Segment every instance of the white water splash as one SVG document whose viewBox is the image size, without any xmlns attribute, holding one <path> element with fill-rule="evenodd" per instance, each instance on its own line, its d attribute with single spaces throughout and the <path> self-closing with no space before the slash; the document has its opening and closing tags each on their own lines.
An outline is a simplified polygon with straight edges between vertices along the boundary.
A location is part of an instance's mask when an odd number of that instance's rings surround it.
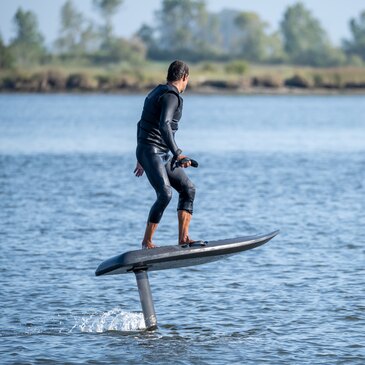
<svg viewBox="0 0 365 365">
<path fill-rule="evenodd" d="M 136 331 L 146 329 L 145 325 L 143 315 L 142 313 L 132 312 L 125 312 L 119 308 L 115 308 L 104 313 L 86 316 L 78 319 L 77 322 L 73 328 L 79 328 L 81 332 L 96 333 L 101 333 L 109 331 Z"/>
</svg>

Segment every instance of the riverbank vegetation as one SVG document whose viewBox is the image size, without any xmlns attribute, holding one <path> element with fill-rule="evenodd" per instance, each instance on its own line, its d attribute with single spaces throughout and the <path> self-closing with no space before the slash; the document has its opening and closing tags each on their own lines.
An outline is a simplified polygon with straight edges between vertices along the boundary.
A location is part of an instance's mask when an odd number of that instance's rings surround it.
<svg viewBox="0 0 365 365">
<path fill-rule="evenodd" d="M 296 89 L 307 90 L 365 90 L 365 10 L 349 22 L 351 37 L 343 41 L 341 46 L 334 46 L 317 18 L 300 2 L 290 6 L 284 12 L 279 28 L 274 31 L 257 13 L 225 9 L 218 13 L 209 12 L 205 0 L 162 0 L 160 9 L 156 12 L 153 24 L 144 24 L 129 40 L 118 36 L 114 32 L 112 20 L 116 12 L 123 9 L 123 0 L 92 0 L 95 11 L 99 13 L 101 21 L 97 24 L 83 15 L 78 9 L 76 1 L 66 0 L 60 11 L 60 30 L 58 36 L 51 45 L 46 46 L 44 37 L 39 30 L 37 16 L 32 12 L 19 8 L 14 16 L 15 36 L 6 44 L 0 36 L 0 90 L 5 91 L 126 91 L 142 91 L 165 79 L 166 65 L 174 59 L 183 59 L 191 65 L 191 89 L 198 91 L 234 91 L 247 92 L 265 90 L 271 92 Z"/>
<path fill-rule="evenodd" d="M 191 91 L 208 93 L 219 92 L 231 92 L 250 93 L 265 92 L 269 93 L 304 92 L 358 92 L 365 91 L 365 68 L 354 67 L 321 68 L 290 66 L 276 66 L 248 65 L 242 61 L 235 61 L 231 63 L 222 63 L 204 62 L 191 65 L 191 80 L 188 87 Z M 147 62 L 137 65 L 126 63 L 111 67 L 85 67 L 69 66 L 36 67 L 26 70 L 9 70 L 0 72 L 0 90 L 14 92 L 54 92 L 83 91 L 122 92 L 144 92 L 165 80 L 167 63 L 162 62 Z"/>
</svg>

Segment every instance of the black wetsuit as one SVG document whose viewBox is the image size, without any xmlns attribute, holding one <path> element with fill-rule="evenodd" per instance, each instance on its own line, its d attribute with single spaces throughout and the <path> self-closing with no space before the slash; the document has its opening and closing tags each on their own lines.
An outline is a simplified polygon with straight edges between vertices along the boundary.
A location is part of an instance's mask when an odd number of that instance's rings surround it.
<svg viewBox="0 0 365 365">
<path fill-rule="evenodd" d="M 195 195 L 195 188 L 193 184 L 189 179 L 182 168 L 171 169 L 171 158 L 170 151 L 175 158 L 182 153 L 175 142 L 174 135 L 178 128 L 178 123 L 182 115 L 183 101 L 177 89 L 173 86 L 167 84 L 158 86 L 149 93 L 145 100 L 143 111 L 137 129 L 137 147 L 136 154 L 138 162 L 141 164 L 149 180 L 156 192 L 157 198 L 150 211 L 148 221 L 152 223 L 159 223 L 164 211 L 171 199 L 172 195 L 172 186 L 179 194 L 179 200 L 177 210 L 185 210 L 193 214 L 193 203 Z"/>
</svg>

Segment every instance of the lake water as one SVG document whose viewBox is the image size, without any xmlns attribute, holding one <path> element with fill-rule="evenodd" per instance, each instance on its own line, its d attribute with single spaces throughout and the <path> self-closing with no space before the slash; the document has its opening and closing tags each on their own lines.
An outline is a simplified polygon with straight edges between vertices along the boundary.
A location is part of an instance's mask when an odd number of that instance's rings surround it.
<svg viewBox="0 0 365 365">
<path fill-rule="evenodd" d="M 2 364 L 231 364 L 365 364 L 365 96 L 211 96 L 185 95 L 184 115 L 176 139 L 184 152 L 199 161 L 200 168 L 186 170 L 198 189 L 190 236 L 196 239 L 215 239 L 280 230 L 280 235 L 264 246 L 208 265 L 150 273 L 150 279 L 159 325 L 155 332 L 145 332 L 134 275 L 95 277 L 94 272 L 100 261 L 125 251 L 139 248 L 149 208 L 154 200 L 154 193 L 144 177 L 138 179 L 133 175 L 136 126 L 144 99 L 143 95 L 1 95 L 0 100 L 0 355 Z M 158 246 L 177 243 L 176 193 L 163 218 L 155 239 Z"/>
</svg>

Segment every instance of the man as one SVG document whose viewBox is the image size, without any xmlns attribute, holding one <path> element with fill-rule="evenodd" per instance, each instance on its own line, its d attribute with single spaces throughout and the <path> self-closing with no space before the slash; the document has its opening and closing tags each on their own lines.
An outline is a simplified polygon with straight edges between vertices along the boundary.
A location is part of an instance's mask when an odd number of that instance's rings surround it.
<svg viewBox="0 0 365 365">
<path fill-rule="evenodd" d="M 166 85 L 160 84 L 149 93 L 145 100 L 141 117 L 137 129 L 137 148 L 136 153 L 137 163 L 134 173 L 138 178 L 145 172 L 150 183 L 156 192 L 157 198 L 150 211 L 142 244 L 142 248 L 150 249 L 156 247 L 152 240 L 165 209 L 171 200 L 173 187 L 179 193 L 178 212 L 179 234 L 178 241 L 180 245 L 186 245 L 194 242 L 189 237 L 188 231 L 193 211 L 193 203 L 195 195 L 195 187 L 189 179 L 182 168 L 173 166 L 173 161 L 181 161 L 181 167 L 186 168 L 191 166 L 191 161 L 184 156 L 176 144 L 174 136 L 178 128 L 178 123 L 182 116 L 183 100 L 180 95 L 186 88 L 189 78 L 189 68 L 184 62 L 175 61 L 169 66 Z"/>
</svg>

